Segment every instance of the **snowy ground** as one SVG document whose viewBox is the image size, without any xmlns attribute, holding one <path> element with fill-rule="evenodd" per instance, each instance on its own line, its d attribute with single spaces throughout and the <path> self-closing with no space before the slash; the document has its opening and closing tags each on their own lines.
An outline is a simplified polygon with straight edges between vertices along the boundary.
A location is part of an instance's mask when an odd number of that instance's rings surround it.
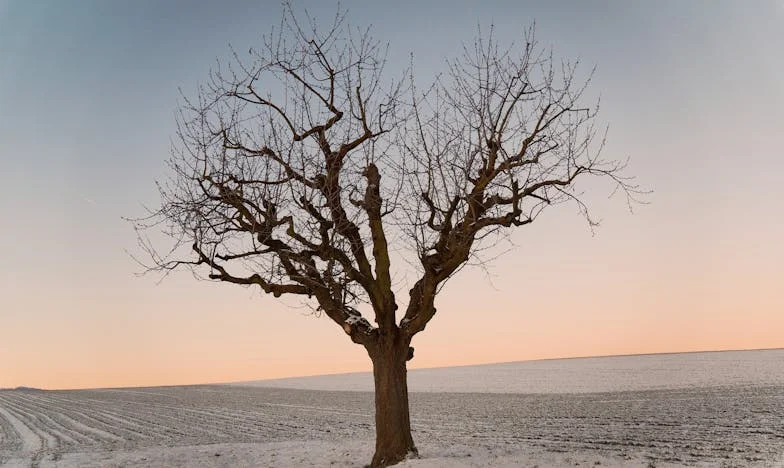
<svg viewBox="0 0 784 468">
<path fill-rule="evenodd" d="M 373 445 L 372 394 L 365 392 L 338 392 L 234 386 L 191 386 L 135 389 L 55 391 L 18 390 L 0 392 L 0 465 L 49 467 L 191 466 L 331 466 L 358 467 L 370 460 Z M 414 393 L 410 396 L 414 433 L 422 458 L 406 462 L 404 466 L 420 467 L 527 466 L 784 466 L 784 385 L 736 385 L 716 387 L 566 394 L 440 393 Z"/>
</svg>

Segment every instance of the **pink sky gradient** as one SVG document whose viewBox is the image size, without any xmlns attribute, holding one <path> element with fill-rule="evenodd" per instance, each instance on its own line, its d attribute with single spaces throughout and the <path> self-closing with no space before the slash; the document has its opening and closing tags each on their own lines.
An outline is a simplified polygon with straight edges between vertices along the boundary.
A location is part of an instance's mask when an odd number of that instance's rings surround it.
<svg viewBox="0 0 784 468">
<path fill-rule="evenodd" d="M 539 39 L 561 56 L 599 65 L 591 92 L 602 97 L 601 121 L 611 125 L 606 155 L 618 158 L 632 157 L 629 171 L 655 193 L 631 215 L 621 198 L 608 199 L 606 190 L 589 191 L 586 197 L 603 223 L 593 236 L 573 206 L 558 206 L 512 236 L 513 248 L 488 267 L 465 270 L 448 284 L 437 303 L 438 314 L 415 340 L 414 368 L 595 355 L 784 347 L 784 204 L 784 84 L 784 11 L 779 0 L 748 3 L 720 2 L 593 3 L 501 2 L 479 8 L 475 3 L 436 2 L 430 11 L 405 2 L 394 8 L 347 2 L 354 24 L 374 24 L 377 37 L 391 42 L 390 71 L 413 50 L 418 73 L 425 78 L 444 68 L 441 61 L 473 36 L 476 24 L 494 21 L 500 38 L 516 38 L 520 28 L 536 18 Z M 195 281 L 186 271 L 165 279 L 134 276 L 139 270 L 126 251 L 136 252 L 132 227 L 120 217 L 144 214 L 141 204 L 156 204 L 154 180 L 163 176 L 180 85 L 186 93 L 205 78 L 216 57 L 228 55 L 227 43 L 246 49 L 280 17 L 279 8 L 238 0 L 225 10 L 216 5 L 187 9 L 145 1 L 125 3 L 0 0 L 0 244 L 4 249 L 0 270 L 0 387 L 78 388 L 208 383 L 370 370 L 368 355 L 326 317 L 314 318 L 292 300 L 277 301 L 253 289 Z M 402 303 L 414 278 L 399 276 L 398 298 Z M 333 10 L 308 2 L 318 17 Z"/>
</svg>

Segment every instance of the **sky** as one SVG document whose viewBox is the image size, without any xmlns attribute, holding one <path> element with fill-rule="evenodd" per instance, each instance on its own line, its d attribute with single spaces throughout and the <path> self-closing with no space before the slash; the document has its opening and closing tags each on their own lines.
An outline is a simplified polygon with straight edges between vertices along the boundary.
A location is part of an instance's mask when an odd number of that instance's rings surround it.
<svg viewBox="0 0 784 468">
<path fill-rule="evenodd" d="M 602 224 L 593 234 L 573 206 L 556 206 L 511 236 L 515 247 L 486 269 L 466 269 L 448 283 L 437 301 L 438 314 L 413 343 L 417 355 L 408 365 L 415 368 L 577 356 L 784 347 L 784 244 L 784 53 L 784 4 L 781 0 L 727 1 L 518 1 L 342 2 L 353 25 L 372 25 L 375 37 L 390 44 L 389 72 L 395 74 L 414 53 L 415 73 L 425 79 L 445 70 L 444 61 L 473 39 L 477 26 L 493 24 L 499 41 L 519 40 L 522 29 L 535 20 L 538 39 L 561 57 L 597 65 L 590 96 L 601 97 L 600 123 L 610 125 L 605 157 L 630 160 L 629 172 L 652 193 L 630 213 L 622 198 L 608 199 L 606 190 L 589 191 L 585 197 Z M 315 318 L 295 302 L 264 297 L 258 290 L 196 280 L 186 271 L 164 279 L 144 274 L 128 253 L 138 252 L 134 230 L 122 217 L 140 216 L 158 201 L 154 181 L 165 177 L 180 88 L 187 96 L 205 78 L 216 59 L 254 45 L 281 18 L 280 3 L 239 0 L 222 2 L 0 0 L 0 339 L 0 387 L 80 388 L 208 383 L 371 370 L 368 355 L 326 317 Z M 329 2 L 295 2 L 295 8 L 306 6 L 317 19 L 329 19 L 336 9 Z"/>
</svg>

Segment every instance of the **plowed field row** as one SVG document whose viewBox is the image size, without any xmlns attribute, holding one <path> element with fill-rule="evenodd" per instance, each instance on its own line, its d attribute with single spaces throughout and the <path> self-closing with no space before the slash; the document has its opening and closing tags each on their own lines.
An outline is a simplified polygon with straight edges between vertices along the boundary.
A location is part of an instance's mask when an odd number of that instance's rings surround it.
<svg viewBox="0 0 784 468">
<path fill-rule="evenodd" d="M 412 422 L 415 439 L 506 452 L 525 446 L 540 447 L 550 451 L 586 450 L 621 456 L 628 454 L 689 466 L 703 462 L 728 466 L 765 465 L 784 454 L 784 386 L 753 387 L 749 386 L 697 389 L 581 394 L 453 394 L 416 393 L 411 395 Z M 174 447 L 224 443 L 317 440 L 334 441 L 373 437 L 373 394 L 360 392 L 331 392 L 224 386 L 194 386 L 138 389 L 59 391 L 14 390 L 0 392 L 0 465 L 7 462 L 32 466 L 55 466 L 64 453 L 104 453 L 110 450 L 134 451 L 154 447 Z"/>
</svg>

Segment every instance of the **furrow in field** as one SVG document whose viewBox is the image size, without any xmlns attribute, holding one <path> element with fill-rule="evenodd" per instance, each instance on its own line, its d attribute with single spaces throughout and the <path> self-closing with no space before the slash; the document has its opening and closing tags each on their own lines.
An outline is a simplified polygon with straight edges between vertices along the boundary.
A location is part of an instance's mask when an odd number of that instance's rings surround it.
<svg viewBox="0 0 784 468">
<path fill-rule="evenodd" d="M 127 442 L 132 442 L 138 437 L 160 441 L 168 439 L 169 428 L 160 426 L 155 420 L 156 415 L 136 408 L 114 405 L 108 402 L 93 401 L 93 402 L 82 401 L 72 398 L 55 397 L 51 398 L 54 402 L 55 407 L 58 407 L 61 413 L 70 408 L 89 408 L 89 416 L 102 422 L 105 426 L 109 427 Z M 143 418 L 139 416 L 146 413 L 154 416 L 151 418 Z"/>
<path fill-rule="evenodd" d="M 97 426 L 106 426 L 105 424 L 81 411 L 72 413 L 72 415 L 62 414 L 61 416 L 63 420 L 76 430 L 82 433 L 90 433 L 96 438 L 99 443 L 110 442 L 121 442 L 125 440 L 124 438 L 109 431 L 103 429 Z M 99 424 L 93 424 L 97 422 Z"/>
<path fill-rule="evenodd" d="M 58 420 L 59 413 L 52 410 L 51 406 L 38 404 L 36 400 L 20 393 L 17 397 L 18 408 L 27 414 L 34 414 L 40 423 L 43 430 L 50 434 L 57 440 L 54 446 L 67 445 L 78 445 L 84 443 L 83 437 L 75 436 L 69 429 L 69 427 Z"/>
<path fill-rule="evenodd" d="M 159 425 L 156 420 L 160 415 L 153 411 L 142 410 L 141 408 L 121 408 L 113 410 L 105 409 L 112 406 L 105 403 L 100 405 L 95 402 L 88 402 L 73 398 L 56 397 L 52 398 L 61 409 L 66 409 L 68 417 L 72 420 L 83 423 L 82 425 L 91 428 L 93 433 L 100 431 L 101 441 L 106 442 L 106 438 L 115 443 L 123 442 L 127 444 L 134 444 L 137 438 L 161 440 L 171 439 L 172 427 Z M 151 417 L 145 419 L 138 416 L 149 414 Z"/>
<path fill-rule="evenodd" d="M 214 439 L 216 435 L 215 431 L 193 428 L 192 423 L 188 418 L 179 417 L 176 411 L 169 411 L 167 415 L 159 409 L 143 407 L 139 405 L 125 405 L 119 408 L 114 405 L 82 405 L 91 407 L 86 411 L 80 411 L 78 415 L 71 415 L 75 418 L 88 418 L 91 426 L 95 427 L 97 422 L 117 436 L 122 438 L 124 445 L 139 445 L 168 444 L 184 442 L 194 443 L 205 440 Z M 78 400 L 66 399 L 69 406 L 76 405 Z M 115 406 L 114 410 L 104 409 L 109 406 Z"/>
<path fill-rule="evenodd" d="M 45 438 L 32 428 L 31 422 L 25 420 L 26 418 L 15 410 L 11 408 L 10 399 L 0 395 L 0 415 L 9 422 L 21 440 L 20 455 L 30 460 L 31 466 L 37 466 L 40 458 L 43 452 L 46 448 Z"/>
<path fill-rule="evenodd" d="M 40 417 L 40 412 L 24 404 L 24 401 L 19 398 L 9 398 L 5 400 L 5 408 L 14 415 L 17 419 L 21 421 L 42 440 L 44 447 L 57 446 L 57 440 L 52 434 L 48 433 L 47 428 Z"/>
<path fill-rule="evenodd" d="M 187 424 L 191 428 L 214 433 L 213 437 L 227 437 L 244 440 L 263 440 L 287 438 L 298 433 L 302 434 L 302 430 L 308 426 L 300 415 L 287 414 L 291 412 L 284 411 L 285 418 L 278 415 L 271 416 L 260 411 L 249 411 L 221 408 L 208 408 L 204 409 L 184 408 L 169 405 L 157 404 L 154 409 L 159 416 L 171 411 L 178 414 L 177 418 L 180 423 Z"/>
<path fill-rule="evenodd" d="M 173 395 L 165 395 L 166 399 L 158 398 L 162 392 L 115 392 L 101 391 L 100 397 L 112 396 L 122 394 L 122 405 L 136 405 L 154 409 L 157 420 L 169 413 L 174 413 L 179 424 L 192 428 L 207 429 L 207 436 L 238 438 L 242 440 L 266 440 L 286 438 L 299 434 L 299 437 L 308 436 L 314 432 L 306 428 L 309 417 L 307 413 L 321 412 L 323 408 L 306 405 L 271 405 L 257 404 L 259 411 L 245 411 L 221 407 L 217 410 L 206 409 L 183 411 L 184 401 L 180 398 L 174 398 L 183 389 L 174 389 Z M 201 397 L 220 396 L 222 401 L 228 394 L 211 390 L 195 392 L 191 389 L 187 389 L 187 394 L 196 393 Z M 340 425 L 346 413 L 357 413 L 326 408 L 326 413 L 335 413 L 336 425 Z M 138 395 L 146 404 L 128 401 L 129 394 Z M 233 406 L 239 402 L 239 407 L 249 407 L 243 402 L 229 401 Z M 297 414 L 291 414 L 290 408 L 296 410 Z M 90 391 L 88 395 L 95 395 L 97 391 Z M 190 403 L 186 406 L 190 409 L 192 405 Z M 114 403 L 118 402 L 115 397 Z"/>
<path fill-rule="evenodd" d="M 122 413 L 105 410 L 97 410 L 96 412 L 104 418 L 118 427 L 132 435 L 131 440 L 138 438 L 149 439 L 159 439 L 165 433 L 152 430 L 148 422 L 136 418 L 128 413 Z"/>
<path fill-rule="evenodd" d="M 69 408 L 50 405 L 41 405 L 40 402 L 38 407 L 49 413 L 50 420 L 54 422 L 67 434 L 81 445 L 100 445 L 103 439 L 93 431 L 82 424 L 74 424 L 74 419 L 68 415 Z M 22 407 L 22 411 L 31 413 L 36 411 L 29 403 Z M 20 397 L 22 404 L 25 400 Z"/>
<path fill-rule="evenodd" d="M 223 439 L 228 437 L 233 439 L 239 436 L 258 436 L 259 432 L 253 430 L 258 424 L 258 422 L 247 418 L 240 417 L 235 414 L 224 414 L 218 411 L 196 410 L 190 408 L 183 411 L 183 416 L 182 421 L 188 424 L 191 430 L 198 430 L 206 435 Z"/>
<path fill-rule="evenodd" d="M 42 427 L 56 439 L 55 447 L 60 447 L 64 445 L 72 446 L 74 445 L 78 445 L 82 442 L 67 432 L 68 428 L 64 425 L 59 423 L 51 418 L 53 416 L 38 412 L 37 417 L 42 422 Z"/>
<path fill-rule="evenodd" d="M 157 406 L 139 405 L 135 408 L 123 408 L 123 412 L 116 417 L 122 418 L 127 414 L 134 414 L 135 420 L 152 427 L 163 437 L 174 440 L 198 437 L 222 436 L 223 435 L 207 428 L 200 427 L 191 424 L 192 420 L 188 417 L 186 408 L 169 408 Z"/>
<path fill-rule="evenodd" d="M 50 432 L 43 414 L 38 411 L 25 406 L 20 394 L 16 393 L 14 398 L 5 399 L 6 409 L 20 421 L 39 439 L 40 443 L 37 449 L 28 451 L 26 455 L 29 459 L 31 468 L 37 468 L 45 457 L 49 454 L 53 458 L 57 458 L 62 447 L 61 439 L 57 435 Z"/>
<path fill-rule="evenodd" d="M 70 426 L 72 430 L 77 431 L 81 434 L 85 434 L 91 439 L 91 443 L 99 445 L 112 444 L 131 444 L 143 436 L 135 432 L 129 431 L 120 426 L 105 422 L 108 418 L 95 416 L 95 412 L 80 411 L 66 414 L 60 413 L 61 419 L 69 421 Z"/>
<path fill-rule="evenodd" d="M 224 437 L 236 434 L 238 432 L 247 432 L 259 427 L 264 421 L 256 413 L 238 410 L 181 408 L 179 412 L 184 413 L 184 419 L 190 422 L 195 427 L 209 432 L 215 436 Z M 175 411 L 177 407 L 166 407 L 167 410 Z M 266 423 L 271 424 L 275 422 L 271 417 Z M 209 429 L 211 426 L 220 430 L 219 432 Z"/>
<path fill-rule="evenodd" d="M 241 436 L 256 437 L 267 434 L 270 427 L 279 422 L 271 418 L 262 418 L 258 412 L 207 408 L 205 409 L 186 408 L 163 404 L 156 404 L 151 406 L 156 417 L 170 418 L 180 426 L 187 426 L 191 435 L 201 437 L 206 436 L 222 438 Z M 194 430 L 201 434 L 194 434 Z"/>
<path fill-rule="evenodd" d="M 18 433 L 15 431 L 13 426 L 10 421 L 0 414 L 0 451 L 14 451 L 19 449 L 22 445 L 22 441 Z M 4 401 L 0 400 L 0 409 Z"/>
<path fill-rule="evenodd" d="M 155 437 L 156 434 L 149 434 L 150 431 L 143 430 L 145 426 L 128 420 L 129 414 L 123 414 L 116 416 L 105 410 L 90 408 L 89 410 L 81 411 L 76 416 L 88 423 L 92 427 L 111 435 L 115 441 L 122 441 L 132 443 L 139 438 L 149 439 Z M 162 436 L 166 433 L 162 430 L 158 435 Z"/>
<path fill-rule="evenodd" d="M 106 409 L 105 401 L 103 405 L 95 405 L 91 414 L 91 418 L 100 419 L 106 424 L 159 440 L 190 440 L 219 437 L 224 439 L 226 435 L 199 424 L 194 424 L 193 418 L 189 416 L 187 408 L 156 405 L 126 404 L 120 405 L 110 405 L 115 408 L 111 410 Z"/>
</svg>

